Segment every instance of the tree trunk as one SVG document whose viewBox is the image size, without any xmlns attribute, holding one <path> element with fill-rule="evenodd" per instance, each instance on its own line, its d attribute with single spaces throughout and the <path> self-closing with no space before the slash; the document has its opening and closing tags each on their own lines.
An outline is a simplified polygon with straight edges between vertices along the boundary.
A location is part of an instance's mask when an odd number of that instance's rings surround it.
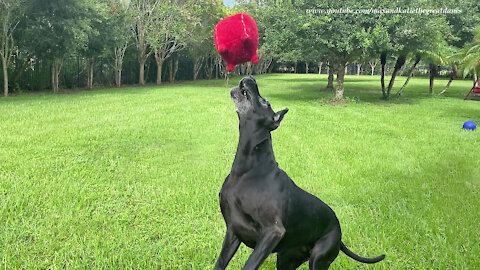
<svg viewBox="0 0 480 270">
<path fill-rule="evenodd" d="M 398 72 L 403 66 L 404 65 L 406 60 L 406 56 L 404 55 L 402 55 L 398 57 L 396 62 L 395 65 L 394 70 L 392 74 L 391 79 L 388 86 L 387 93 L 386 97 L 384 98 L 389 98 L 391 91 L 393 87 L 396 76 Z"/>
<path fill-rule="evenodd" d="M 172 83 L 173 81 L 174 66 L 174 62 L 173 57 L 170 57 L 168 64 L 169 66 L 169 70 L 168 68 L 169 74 L 169 82 Z"/>
<path fill-rule="evenodd" d="M 273 71 L 274 65 L 272 64 L 273 62 L 273 58 L 271 58 L 267 66 L 265 67 L 267 67 L 266 71 L 268 71 L 265 73 L 272 73 Z"/>
<path fill-rule="evenodd" d="M 128 46 L 128 43 L 124 43 L 122 46 L 118 46 L 114 47 L 115 63 L 115 83 L 117 88 L 121 87 L 122 72 L 123 66 L 123 61 L 126 50 Z"/>
<path fill-rule="evenodd" d="M 223 71 L 222 57 L 209 57 L 206 62 L 205 67 L 205 75 L 207 79 L 212 79 L 214 71 L 215 71 L 215 79 L 218 79 L 224 76 Z"/>
<path fill-rule="evenodd" d="M 163 66 L 164 60 L 160 60 L 162 59 L 156 61 L 157 65 L 157 71 L 156 84 L 159 85 L 162 83 L 162 76 Z"/>
<path fill-rule="evenodd" d="M 142 57 L 140 57 L 139 60 L 139 84 L 141 85 L 145 85 L 144 75 L 145 71 L 145 59 Z"/>
<path fill-rule="evenodd" d="M 208 73 L 208 70 L 211 70 L 210 75 L 207 74 L 207 78 L 210 79 L 212 78 L 212 74 L 214 66 L 215 68 L 215 79 L 219 79 L 220 73 L 220 67 L 221 63 L 217 62 L 219 61 L 213 62 L 216 60 L 212 59 L 214 60 L 211 60 L 211 69 L 206 69 Z"/>
<path fill-rule="evenodd" d="M 178 65 L 179 59 L 178 55 L 176 55 L 174 56 L 173 69 L 172 82 L 175 82 L 177 71 L 178 73 Z"/>
<path fill-rule="evenodd" d="M 370 64 L 371 70 L 371 76 L 374 76 L 374 70 L 376 66 L 376 64 Z"/>
<path fill-rule="evenodd" d="M 308 62 L 305 63 L 306 69 L 306 74 L 310 73 L 309 72 L 309 66 Z"/>
<path fill-rule="evenodd" d="M 57 92 L 56 88 L 55 77 L 55 66 L 52 62 L 51 71 L 51 79 L 52 89 L 53 93 L 56 93 Z"/>
<path fill-rule="evenodd" d="M 356 73 L 357 76 L 360 75 L 361 68 L 362 64 L 358 63 L 357 64 L 357 75 Z"/>
<path fill-rule="evenodd" d="M 457 74 L 457 70 L 455 64 L 452 68 L 452 72 L 450 76 L 450 80 L 448 82 L 446 86 L 438 95 L 442 95 L 443 94 L 448 90 L 450 86 Z"/>
<path fill-rule="evenodd" d="M 381 53 L 380 57 L 381 67 L 381 82 L 382 94 L 384 98 L 386 98 L 385 83 L 385 75 L 386 57 L 387 57 L 386 53 Z"/>
<path fill-rule="evenodd" d="M 199 58 L 195 58 L 194 62 L 193 71 L 193 79 L 196 80 L 198 79 L 198 76 L 203 64 L 204 58 L 202 57 L 197 57 Z"/>
<path fill-rule="evenodd" d="M 433 90 L 434 85 L 434 81 L 437 71 L 437 65 L 435 64 L 431 64 L 429 65 L 430 73 L 430 78 L 429 93 L 432 94 L 434 93 L 434 88 Z"/>
<path fill-rule="evenodd" d="M 52 89 L 55 94 L 59 92 L 59 76 L 61 69 L 62 64 L 62 60 L 57 58 L 54 58 L 52 65 Z"/>
<path fill-rule="evenodd" d="M 328 78 L 327 89 L 329 89 L 333 90 L 334 88 L 333 84 L 334 78 L 334 70 L 332 66 L 331 68 L 329 64 L 327 67 L 328 67 Z"/>
<path fill-rule="evenodd" d="M 297 61 L 293 62 L 295 63 L 294 68 L 294 73 L 297 73 Z"/>
<path fill-rule="evenodd" d="M 251 76 L 253 73 L 253 66 L 251 62 L 248 62 L 247 65 L 247 75 Z"/>
<path fill-rule="evenodd" d="M 28 56 L 24 62 L 23 60 L 21 67 L 17 69 L 16 68 L 16 73 L 13 79 L 12 84 L 13 85 L 17 84 L 16 83 L 22 76 L 26 70 L 27 67 L 29 63 L 29 58 Z"/>
<path fill-rule="evenodd" d="M 89 90 L 93 89 L 93 84 L 94 66 L 94 58 L 90 58 L 88 61 L 89 71 L 88 70 L 87 83 L 87 87 Z"/>
<path fill-rule="evenodd" d="M 230 73 L 229 71 L 225 71 L 225 87 L 228 88 L 229 82 Z"/>
<path fill-rule="evenodd" d="M 57 69 L 54 77 L 55 82 L 54 80 L 55 86 L 55 93 L 58 93 L 59 91 L 59 72 Z"/>
<path fill-rule="evenodd" d="M 345 65 L 344 71 L 344 75 L 348 75 L 348 61 Z M 338 81 L 338 76 L 337 79 Z"/>
<path fill-rule="evenodd" d="M 162 81 L 162 69 L 163 63 L 164 61 L 162 59 L 158 58 L 156 60 L 157 68 L 157 72 L 156 83 L 157 85 L 161 85 Z"/>
<path fill-rule="evenodd" d="M 399 71 L 398 76 L 403 76 L 403 74 L 405 70 L 405 66 L 403 66 Z"/>
<path fill-rule="evenodd" d="M 136 43 L 138 56 L 139 66 L 139 84 L 141 85 L 145 85 L 145 63 L 148 58 L 152 52 L 151 50 L 147 52 L 147 45 L 145 36 L 147 31 L 143 21 L 139 19 L 135 21 L 135 27 L 134 25 L 136 35 L 135 36 Z"/>
<path fill-rule="evenodd" d="M 318 74 L 321 74 L 323 63 L 324 62 L 319 62 L 317 63 L 318 67 Z"/>
<path fill-rule="evenodd" d="M 241 76 L 246 74 L 246 64 L 244 63 L 239 65 L 238 65 L 237 69 L 239 74 L 237 74 Z"/>
<path fill-rule="evenodd" d="M 121 86 L 122 70 L 120 69 L 116 69 L 115 72 L 115 84 L 117 88 L 121 87 Z"/>
<path fill-rule="evenodd" d="M 261 66 L 258 66 L 260 71 L 260 74 L 264 74 L 271 73 L 273 69 L 273 64 L 272 66 L 273 60 L 273 58 L 269 58 L 262 61 L 265 63 Z"/>
<path fill-rule="evenodd" d="M 416 59 L 409 72 L 407 79 L 404 84 L 399 90 L 396 94 L 397 96 L 401 96 L 403 92 L 407 85 L 408 85 L 409 81 L 413 75 L 415 69 L 421 58 L 418 54 L 416 57 Z"/>
<path fill-rule="evenodd" d="M 339 62 L 339 65 L 337 75 L 337 86 L 336 93 L 334 99 L 335 100 L 343 100 L 344 98 L 344 84 L 345 68 L 347 64 L 344 62 Z"/>
<path fill-rule="evenodd" d="M 2 68 L 3 72 L 4 90 L 4 97 L 8 97 L 8 90 L 9 92 L 8 83 L 8 67 L 7 62 L 5 57 L 2 57 Z"/>
</svg>

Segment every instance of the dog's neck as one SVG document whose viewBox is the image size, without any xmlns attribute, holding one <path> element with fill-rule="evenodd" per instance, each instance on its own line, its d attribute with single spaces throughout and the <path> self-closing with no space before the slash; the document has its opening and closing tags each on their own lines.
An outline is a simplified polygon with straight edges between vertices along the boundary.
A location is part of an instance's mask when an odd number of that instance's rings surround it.
<svg viewBox="0 0 480 270">
<path fill-rule="evenodd" d="M 240 176 L 250 171 L 254 168 L 262 167 L 262 169 L 258 172 L 266 172 L 271 171 L 272 168 L 278 167 L 278 164 L 275 159 L 272 145 L 271 132 L 265 129 L 257 127 L 255 122 L 251 121 L 247 121 L 240 119 L 239 128 L 239 142 L 237 148 L 235 159 L 232 166 L 231 175 Z"/>
</svg>

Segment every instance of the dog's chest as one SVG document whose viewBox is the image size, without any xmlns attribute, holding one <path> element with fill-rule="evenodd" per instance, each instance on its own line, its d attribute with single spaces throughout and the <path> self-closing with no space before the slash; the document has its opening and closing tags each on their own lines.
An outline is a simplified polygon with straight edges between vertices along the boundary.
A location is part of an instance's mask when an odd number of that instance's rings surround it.
<svg viewBox="0 0 480 270">
<path fill-rule="evenodd" d="M 254 213 L 250 208 L 247 201 L 249 197 L 244 194 L 239 194 L 237 190 L 227 188 L 220 191 L 220 202 L 221 210 L 227 225 L 241 241 L 251 248 L 255 247 L 256 243 L 260 236 L 262 225 Z"/>
<path fill-rule="evenodd" d="M 248 181 L 236 181 L 239 179 L 229 179 L 227 178 L 223 186 L 219 196 L 222 213 L 228 226 L 233 229 L 237 235 L 247 246 L 254 245 L 264 227 L 271 226 L 281 218 L 283 214 L 283 207 L 282 198 L 275 196 L 282 193 L 275 192 L 276 188 L 261 180 L 255 179 L 251 179 Z"/>
</svg>

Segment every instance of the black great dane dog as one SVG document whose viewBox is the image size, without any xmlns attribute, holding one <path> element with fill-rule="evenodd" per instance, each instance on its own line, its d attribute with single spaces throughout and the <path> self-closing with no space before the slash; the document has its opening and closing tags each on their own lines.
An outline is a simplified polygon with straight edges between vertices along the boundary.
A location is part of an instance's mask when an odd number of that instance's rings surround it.
<svg viewBox="0 0 480 270">
<path fill-rule="evenodd" d="M 277 269 L 295 269 L 308 260 L 310 269 L 328 269 L 341 250 L 348 256 L 363 263 L 375 263 L 384 259 L 385 255 L 374 258 L 364 258 L 350 251 L 341 240 L 342 235 L 339 222 L 333 210 L 321 200 L 298 187 L 278 165 L 275 159 L 272 145 L 271 132 L 279 126 L 288 109 L 277 112 L 273 111 L 268 100 L 260 96 L 256 81 L 252 76 L 241 79 L 238 87 L 232 88 L 231 93 L 239 119 L 239 142 L 234 162 L 230 173 L 226 178 L 219 195 L 221 210 L 225 220 L 227 229 L 220 255 L 214 269 L 225 269 L 241 243 L 254 249 L 243 269 L 258 269 L 271 252 L 277 252 Z"/>
</svg>

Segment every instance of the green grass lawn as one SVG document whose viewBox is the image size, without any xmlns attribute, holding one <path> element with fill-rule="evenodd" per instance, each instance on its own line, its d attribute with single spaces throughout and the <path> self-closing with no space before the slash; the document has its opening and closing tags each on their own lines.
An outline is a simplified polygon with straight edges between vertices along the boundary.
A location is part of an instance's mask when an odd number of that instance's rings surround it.
<svg viewBox="0 0 480 270">
<path fill-rule="evenodd" d="M 238 119 L 223 80 L 180 83 L 155 87 L 113 89 L 66 94 L 27 94 L 0 100 L 0 269 L 212 269 L 220 250 L 225 228 L 218 201 L 218 192 L 233 162 L 238 136 Z M 455 81 L 444 97 L 428 95 L 428 79 L 413 78 L 401 99 L 381 100 L 379 77 L 347 76 L 345 85 L 348 104 L 334 107 L 328 102 L 334 95 L 325 89 L 327 75 L 273 74 L 256 77 L 262 95 L 268 98 L 275 110 L 291 108 L 279 129 L 273 132 L 273 144 L 278 163 L 299 186 L 322 199 L 336 211 L 344 232 L 343 241 L 354 251 L 364 256 L 388 255 L 384 261 L 375 265 L 365 266 L 341 254 L 332 265 L 332 269 L 478 269 L 480 262 L 480 130 L 469 132 L 461 130 L 464 121 L 473 120 L 480 124 L 480 102 L 462 100 L 472 85 L 470 81 Z M 252 250 L 242 246 L 230 264 L 230 269 L 240 269 Z M 261 269 L 274 269 L 276 257 L 271 255 Z M 439 92 L 447 82 L 437 79 L 435 91 Z M 395 85 L 399 88 L 406 78 L 400 76 Z M 230 80 L 232 86 L 241 79 L 237 77 Z M 360 102 L 353 101 L 355 96 L 360 96 Z"/>
</svg>

